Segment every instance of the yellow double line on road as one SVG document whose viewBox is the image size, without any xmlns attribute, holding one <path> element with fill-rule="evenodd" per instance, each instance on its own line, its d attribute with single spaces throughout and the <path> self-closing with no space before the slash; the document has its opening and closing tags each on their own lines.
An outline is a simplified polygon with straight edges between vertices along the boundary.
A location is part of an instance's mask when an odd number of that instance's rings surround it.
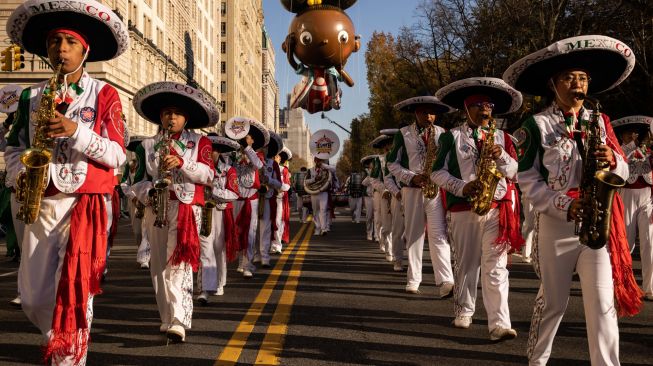
<svg viewBox="0 0 653 366">
<path fill-rule="evenodd" d="M 236 364 L 247 341 L 271 296 L 287 261 L 304 233 L 308 232 L 301 244 L 292 263 L 292 266 L 271 321 L 256 359 L 256 364 L 278 365 L 278 356 L 283 346 L 283 340 L 287 330 L 287 325 L 296 294 L 296 290 L 301 272 L 301 268 L 308 248 L 308 244 L 312 235 L 313 223 L 302 225 L 300 229 L 279 259 L 248 311 L 223 350 L 216 360 L 214 366 L 228 366 Z"/>
</svg>

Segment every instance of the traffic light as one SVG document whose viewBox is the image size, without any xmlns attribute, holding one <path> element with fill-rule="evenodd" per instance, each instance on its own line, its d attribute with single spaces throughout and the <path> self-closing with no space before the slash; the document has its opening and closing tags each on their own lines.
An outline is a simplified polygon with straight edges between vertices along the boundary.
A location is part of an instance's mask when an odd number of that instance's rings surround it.
<svg viewBox="0 0 653 366">
<path fill-rule="evenodd" d="M 12 70 L 10 71 L 14 71 L 19 70 L 25 67 L 24 60 L 25 60 L 23 52 L 24 52 L 23 48 L 17 45 L 13 45 L 10 47 L 13 51 L 12 66 Z"/>
<path fill-rule="evenodd" d="M 2 65 L 1 70 L 7 72 L 12 71 L 12 58 L 11 47 L 7 47 L 7 48 L 3 50 L 0 52 Z"/>
</svg>

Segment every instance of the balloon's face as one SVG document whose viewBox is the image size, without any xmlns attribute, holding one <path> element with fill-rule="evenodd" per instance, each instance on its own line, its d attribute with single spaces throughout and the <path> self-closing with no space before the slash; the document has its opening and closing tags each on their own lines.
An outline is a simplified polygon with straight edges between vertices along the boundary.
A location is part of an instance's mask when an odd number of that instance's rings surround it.
<svg viewBox="0 0 653 366">
<path fill-rule="evenodd" d="M 354 24 L 345 12 L 335 9 L 316 9 L 307 11 L 296 16 L 290 26 L 289 33 L 294 35 L 295 39 L 294 54 L 302 63 L 309 66 L 326 68 L 334 66 L 344 66 L 349 56 L 360 48 L 360 42 L 355 36 Z"/>
</svg>

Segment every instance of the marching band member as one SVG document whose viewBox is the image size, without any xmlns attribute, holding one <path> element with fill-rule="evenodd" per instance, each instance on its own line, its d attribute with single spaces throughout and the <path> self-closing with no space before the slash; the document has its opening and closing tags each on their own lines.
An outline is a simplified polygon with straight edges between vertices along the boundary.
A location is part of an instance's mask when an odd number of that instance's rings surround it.
<svg viewBox="0 0 653 366">
<path fill-rule="evenodd" d="M 345 182 L 346 191 L 349 196 L 349 205 L 352 217 L 352 223 L 360 223 L 361 214 L 362 208 L 362 189 L 361 185 L 362 181 L 362 177 L 361 173 L 357 172 L 352 172 Z"/>
<path fill-rule="evenodd" d="M 47 168 L 47 186 L 34 222 L 25 226 L 22 257 L 18 277 L 23 310 L 27 316 L 41 331 L 45 339 L 45 356 L 54 364 L 85 365 L 93 309 L 93 296 L 100 292 L 100 280 L 105 264 L 108 225 L 106 199 L 110 197 L 116 183 L 114 173 L 125 161 L 124 140 L 124 126 L 121 103 L 116 90 L 105 82 L 91 78 L 84 68 L 84 62 L 104 61 L 118 57 L 128 46 L 129 35 L 126 27 L 112 10 L 93 0 L 58 1 L 54 0 L 28 0 L 17 7 L 7 21 L 7 32 L 13 41 L 29 52 L 46 58 L 59 69 L 50 82 L 42 82 L 24 90 L 21 95 L 16 119 L 9 137 L 5 157 L 10 180 L 26 170 L 19 158 L 28 146 L 40 145 L 35 136 L 36 124 L 44 124 L 46 138 L 55 138 L 52 158 Z M 39 105 L 48 106 L 49 100 L 57 107 L 53 115 L 38 116 Z M 23 185 L 18 190 L 37 190 Z M 75 11 L 68 10 L 70 3 L 74 3 Z"/>
<path fill-rule="evenodd" d="M 258 209 L 261 214 L 260 220 L 259 245 L 256 247 L 255 256 L 261 259 L 261 266 L 265 268 L 270 268 L 270 252 L 272 240 L 279 228 L 276 221 L 277 215 L 277 210 L 282 207 L 277 205 L 277 196 L 283 185 L 281 174 L 281 170 L 276 158 L 283 148 L 283 144 L 281 136 L 269 130 L 270 137 L 269 142 L 265 149 L 266 153 L 261 182 L 264 188 L 258 191 L 261 196 L 258 203 L 263 207 Z"/>
<path fill-rule="evenodd" d="M 403 271 L 404 252 L 406 248 L 404 236 L 404 221 L 405 219 L 402 205 L 401 194 L 401 186 L 390 172 L 387 163 L 384 169 L 384 182 L 386 189 L 391 193 L 391 198 L 390 211 L 392 212 L 391 225 L 391 238 L 392 244 L 393 270 L 397 272 Z M 395 133 L 395 134 L 399 132 L 397 128 Z M 400 156 L 401 152 L 397 154 Z"/>
<path fill-rule="evenodd" d="M 361 184 L 366 188 L 363 190 L 364 196 L 364 204 L 366 211 L 366 225 L 367 241 L 375 241 L 376 238 L 374 230 L 374 215 L 373 192 L 371 173 L 373 168 L 376 155 L 370 155 L 361 159 L 361 165 L 363 166 L 365 179 L 364 177 Z"/>
<path fill-rule="evenodd" d="M 651 126 L 653 122 L 653 118 L 646 116 L 630 116 L 613 121 L 612 125 L 619 140 L 629 165 L 629 176 L 624 187 L 620 191 L 624 204 L 624 216 L 627 236 L 631 254 L 635 247 L 635 239 L 639 238 L 640 253 L 642 272 L 642 286 L 645 300 L 653 301 L 653 226 L 651 222 L 653 211 L 652 195 L 653 185 L 653 176 L 652 172 L 653 158 L 650 146 L 651 142 Z"/>
<path fill-rule="evenodd" d="M 176 82 L 155 82 L 140 89 L 136 94 L 133 101 L 134 108 L 140 116 L 162 127 L 160 133 L 142 141 L 141 146 L 137 148 L 138 164 L 145 167 L 135 178 L 134 190 L 140 202 L 155 201 L 146 209 L 144 220 L 149 231 L 147 235 L 151 245 L 150 270 L 161 322 L 160 331 L 165 332 L 169 340 L 176 342 L 185 342 L 186 329 L 191 329 L 193 306 L 193 272 L 198 270 L 200 262 L 200 249 L 199 228 L 201 221 L 201 208 L 204 204 L 204 186 L 211 185 L 214 177 L 213 162 L 211 158 L 211 140 L 190 130 L 193 129 L 214 126 L 219 119 L 219 112 L 209 98 L 196 89 Z"/>
<path fill-rule="evenodd" d="M 224 288 L 226 284 L 227 268 L 227 262 L 237 258 L 239 247 L 235 233 L 232 202 L 238 199 L 238 178 L 236 170 L 230 164 L 229 159 L 224 156 L 239 149 L 240 145 L 233 140 L 210 133 L 208 137 L 212 144 L 212 159 L 216 172 L 212 184 L 204 193 L 206 199 L 215 203 L 215 208 L 205 206 L 202 219 L 203 228 L 210 232 L 200 232 L 201 257 L 201 274 L 199 278 L 201 292 L 197 299 L 202 306 L 208 304 L 210 295 L 214 294 L 220 296 L 224 294 Z M 207 210 L 211 210 L 211 214 L 207 214 Z M 211 217 L 210 222 L 206 215 Z"/>
<path fill-rule="evenodd" d="M 309 208 L 305 202 L 305 197 L 309 196 L 306 192 L 304 188 L 304 182 L 308 171 L 306 167 L 301 167 L 299 172 L 296 173 L 295 181 L 294 181 L 297 198 L 296 205 L 300 218 L 300 223 L 305 224 L 307 221 L 307 217 L 309 212 Z"/>
<path fill-rule="evenodd" d="M 509 248 L 519 249 L 523 241 L 521 237 L 519 212 L 513 212 L 513 199 L 517 194 L 514 182 L 517 171 L 516 151 L 508 134 L 496 128 L 492 113 L 502 114 L 517 111 L 522 103 L 522 95 L 499 78 L 476 77 L 457 81 L 439 89 L 435 96 L 444 103 L 465 112 L 466 123 L 440 135 L 438 156 L 433 166 L 432 181 L 446 191 L 447 226 L 453 255 L 455 319 L 452 324 L 458 328 L 469 329 L 475 309 L 479 272 L 482 286 L 482 297 L 487 314 L 490 339 L 496 341 L 515 338 L 517 334 L 511 325 L 508 303 L 509 280 L 507 266 Z"/>
<path fill-rule="evenodd" d="M 328 225 L 329 221 L 328 214 L 328 189 L 329 183 L 326 188 L 322 188 L 322 190 L 311 194 L 311 200 L 313 211 L 313 221 L 315 225 L 314 235 L 326 235 L 330 228 Z M 314 157 L 315 166 L 309 170 L 304 184 L 310 184 L 316 182 L 316 180 L 321 174 L 321 170 L 327 170 L 334 174 L 335 174 L 335 168 L 325 163 L 319 157 Z"/>
<path fill-rule="evenodd" d="M 450 296 L 453 288 L 453 276 L 451 268 L 450 247 L 447 241 L 445 216 L 441 198 L 438 191 L 429 185 L 430 166 L 434 160 L 439 136 L 445 132 L 443 128 L 435 124 L 437 115 L 448 112 L 452 109 L 433 96 L 420 96 L 405 100 L 394 106 L 401 111 L 414 113 L 416 122 L 402 128 L 395 136 L 394 145 L 388 156 L 388 169 L 402 185 L 401 193 L 405 219 L 405 237 L 408 256 L 408 266 L 406 292 L 418 294 L 422 276 L 422 262 L 425 228 L 428 234 L 429 250 L 434 272 L 436 287 L 436 297 L 441 298 Z"/>
<path fill-rule="evenodd" d="M 376 207 L 378 210 L 375 215 L 378 219 L 378 229 L 380 248 L 384 253 L 387 261 L 392 262 L 394 261 L 392 245 L 392 232 L 391 193 L 386 189 L 385 182 L 385 178 L 386 156 L 392 146 L 394 135 L 398 130 L 382 130 L 381 135 L 374 139 L 370 144 L 371 148 L 380 149 L 382 153 L 377 156 L 374 169 L 371 175 L 375 192 L 375 200 L 378 197 L 379 202 Z"/>
<path fill-rule="evenodd" d="M 262 152 L 256 152 L 269 144 L 270 138 L 269 131 L 259 121 L 248 119 L 249 126 L 248 135 L 239 140 L 241 147 L 233 164 L 238 174 L 239 199 L 233 203 L 234 214 L 238 239 L 241 249 L 241 259 L 239 264 L 238 271 L 243 273 L 243 278 L 252 278 L 256 268 L 254 261 L 256 249 L 256 237 L 258 225 L 258 212 L 259 196 L 258 192 L 261 185 L 259 171 L 264 165 L 264 156 Z M 224 131 L 229 136 L 228 129 L 231 124 L 228 120 Z M 230 121 L 237 121 L 241 117 L 234 117 Z"/>
<path fill-rule="evenodd" d="M 138 164 L 138 159 L 133 159 L 126 167 L 123 177 L 123 181 L 121 184 L 121 188 L 127 198 L 129 214 L 133 232 L 138 246 L 137 253 L 137 261 L 141 269 L 149 269 L 149 264 L 151 255 L 150 244 L 147 237 L 146 232 L 143 228 L 143 220 L 145 203 L 139 201 L 132 187 L 135 183 L 135 178 L 139 170 L 144 170 L 140 173 L 143 174 L 145 167 Z M 137 147 L 141 145 L 142 140 L 147 137 L 141 136 L 136 136 L 131 138 L 127 147 L 128 151 L 136 152 Z"/>
<path fill-rule="evenodd" d="M 519 91 L 533 95 L 548 96 L 552 103 L 548 108 L 526 120 L 514 136 L 518 139 L 519 165 L 518 182 L 523 193 L 539 214 L 537 239 L 533 245 L 533 261 L 541 282 L 531 322 L 527 353 L 530 365 L 545 365 L 549 358 L 554 338 L 566 309 L 574 272 L 578 272 L 582 292 L 591 362 L 595 365 L 619 365 L 619 335 L 617 315 L 636 313 L 641 305 L 638 288 L 633 277 L 628 245 L 625 239 L 621 198 L 615 194 L 610 225 L 611 236 L 606 245 L 599 249 L 593 249 L 580 243 L 573 221 L 588 218 L 591 214 L 581 209 L 590 205 L 588 196 L 580 197 L 579 191 L 584 163 L 580 152 L 585 146 L 591 112 L 582 105 L 588 93 L 598 93 L 615 87 L 627 77 L 635 64 L 634 54 L 628 46 L 610 37 L 599 35 L 588 35 L 564 39 L 519 60 L 509 67 L 502 78 Z M 593 148 L 596 160 L 608 164 L 611 172 L 625 179 L 628 175 L 628 166 L 606 115 L 602 114 L 597 118 L 592 116 L 600 128 L 599 136 L 590 136 L 600 139 L 603 144 Z"/>
<path fill-rule="evenodd" d="M 277 228 L 271 247 L 271 253 L 282 254 L 283 243 L 289 243 L 290 237 L 290 219 L 289 192 L 291 184 L 290 179 L 290 174 L 288 166 L 289 160 L 292 160 L 292 153 L 287 147 L 283 147 L 280 153 L 275 158 L 281 169 L 282 185 L 277 196 L 277 209 L 276 222 Z"/>
</svg>

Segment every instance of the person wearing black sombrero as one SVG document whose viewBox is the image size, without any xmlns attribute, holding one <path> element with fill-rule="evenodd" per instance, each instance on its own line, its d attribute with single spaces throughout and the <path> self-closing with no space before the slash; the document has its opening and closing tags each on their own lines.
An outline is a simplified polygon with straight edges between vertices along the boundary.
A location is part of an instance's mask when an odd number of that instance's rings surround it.
<svg viewBox="0 0 653 366">
<path fill-rule="evenodd" d="M 373 202 L 374 188 L 372 184 L 372 179 L 370 176 L 374 166 L 374 162 L 376 158 L 376 155 L 369 155 L 362 158 L 360 162 L 363 168 L 363 177 L 361 184 L 363 187 L 363 200 L 366 213 L 366 237 L 368 241 L 374 241 L 376 238 L 374 226 L 374 204 Z"/>
<path fill-rule="evenodd" d="M 615 87 L 625 80 L 635 66 L 635 58 L 631 49 L 619 40 L 601 35 L 585 35 L 560 40 L 513 63 L 503 74 L 503 79 L 521 92 L 533 95 L 547 96 L 552 103 L 543 111 L 527 119 L 515 133 L 519 158 L 518 182 L 523 195 L 531 202 L 538 213 L 537 239 L 533 246 L 533 264 L 541 280 L 531 323 L 527 353 L 530 365 L 545 365 L 549 359 L 553 342 L 567 305 L 574 272 L 579 274 L 584 306 L 591 363 L 595 365 L 619 365 L 619 333 L 617 316 L 637 314 L 641 305 L 641 293 L 633 277 L 632 266 L 623 220 L 623 204 L 618 193 L 614 197 L 610 228 L 610 236 L 605 246 L 595 249 L 583 245 L 575 233 L 575 222 L 586 218 L 589 212 L 582 210 L 593 202 L 587 202 L 588 196 L 580 197 L 583 165 L 593 162 L 583 160 L 581 152 L 585 145 L 591 112 L 584 104 L 587 94 L 596 94 Z M 606 115 L 602 113 L 596 120 L 600 129 L 601 145 L 593 149 L 597 161 L 607 165 L 609 171 L 624 179 L 628 178 L 628 164 Z"/>
<path fill-rule="evenodd" d="M 374 197 L 376 225 L 375 233 L 378 235 L 380 248 L 385 255 L 388 262 L 394 262 L 392 243 L 392 214 L 390 209 L 392 196 L 385 185 L 385 178 L 386 154 L 390 151 L 395 134 L 399 130 L 382 130 L 380 135 L 375 138 L 370 144 L 371 147 L 380 150 L 375 160 L 375 164 L 371 174 L 372 184 L 374 187 Z"/>
<path fill-rule="evenodd" d="M 405 235 L 408 264 L 406 292 L 419 295 L 419 287 L 422 281 L 422 258 L 426 226 L 428 235 L 429 251 L 433 266 L 436 288 L 436 297 L 441 298 L 450 296 L 453 288 L 453 276 L 451 266 L 450 246 L 447 239 L 446 221 L 439 191 L 434 197 L 424 197 L 423 190 L 429 186 L 430 163 L 425 162 L 429 148 L 433 152 L 437 149 L 438 137 L 446 131 L 436 124 L 439 115 L 450 112 L 451 108 L 433 96 L 419 96 L 404 100 L 393 107 L 399 111 L 415 114 L 415 122 L 402 128 L 395 136 L 392 149 L 387 157 L 389 170 L 402 187 L 401 193 L 405 219 Z"/>
<path fill-rule="evenodd" d="M 403 265 L 404 259 L 404 252 L 406 248 L 404 236 L 404 220 L 405 220 L 401 197 L 401 187 L 398 181 L 390 172 L 387 161 L 384 168 L 384 184 L 386 189 L 391 197 L 390 202 L 390 210 L 391 216 L 387 223 L 391 228 L 391 255 L 393 262 L 393 270 L 396 272 L 402 272 L 404 269 Z M 394 138 L 395 134 L 399 133 L 399 129 L 386 129 L 379 132 L 390 135 Z"/>
<path fill-rule="evenodd" d="M 25 149 L 33 144 L 37 110 L 45 93 L 51 96 L 56 109 L 54 117 L 46 121 L 45 134 L 54 140 L 46 190 L 40 206 L 40 211 L 34 222 L 25 226 L 22 258 L 18 276 L 23 309 L 28 318 L 39 328 L 45 338 L 45 358 L 56 364 L 84 364 L 88 347 L 93 297 L 100 292 L 100 280 L 106 261 L 108 207 L 106 203 L 113 191 L 116 183 L 114 172 L 126 159 L 124 148 L 124 120 L 118 91 L 109 84 L 91 77 L 84 68 L 85 62 L 106 61 L 116 58 L 128 48 L 129 35 L 126 26 L 110 8 L 94 0 L 28 0 L 18 6 L 8 18 L 6 25 L 9 38 L 28 52 L 42 57 L 60 71 L 51 78 L 53 82 L 44 81 L 23 90 L 19 102 L 17 117 L 12 127 L 5 156 L 9 176 L 15 177 L 25 168 L 19 158 Z"/>
<path fill-rule="evenodd" d="M 508 303 L 509 286 L 507 265 L 509 249 L 518 249 L 523 242 L 520 231 L 520 217 L 513 200 L 516 195 L 515 181 L 517 170 L 517 156 L 512 140 L 508 134 L 496 128 L 492 113 L 503 114 L 516 111 L 522 104 L 522 95 L 500 79 L 488 77 L 473 77 L 454 82 L 437 91 L 435 96 L 443 102 L 463 112 L 465 116 L 465 123 L 448 131 L 440 136 L 437 158 L 432 168 L 431 179 L 446 192 L 447 223 L 454 261 L 454 327 L 466 329 L 470 327 L 475 310 L 476 296 L 479 278 L 482 285 L 482 296 L 488 318 L 488 327 L 491 340 L 496 341 L 514 338 L 517 334 L 511 325 Z M 492 182 L 479 180 L 487 175 L 481 169 L 494 169 L 499 175 L 494 192 L 487 188 Z M 481 192 L 491 196 L 487 212 L 474 211 L 473 202 L 481 199 Z"/>
<path fill-rule="evenodd" d="M 270 139 L 268 144 L 265 149 L 265 163 L 262 171 L 261 182 L 265 188 L 259 191 L 260 196 L 259 203 L 260 221 L 259 230 L 259 244 L 256 248 L 255 256 L 261 260 L 262 267 L 266 268 L 270 268 L 270 253 L 272 240 L 278 229 L 276 220 L 278 207 L 277 200 L 277 196 L 283 186 L 280 167 L 275 158 L 282 150 L 283 144 L 281 136 L 272 131 L 269 131 Z"/>
<path fill-rule="evenodd" d="M 214 102 L 200 91 L 188 85 L 166 81 L 149 84 L 137 91 L 134 97 L 133 105 L 138 114 L 152 123 L 163 126 L 156 136 L 144 140 L 136 150 L 139 165 L 146 168 L 138 171 L 133 189 L 141 202 L 151 202 L 151 197 L 155 196 L 155 182 L 162 183 L 167 179 L 168 185 L 158 188 L 170 193 L 166 204 L 163 199 L 155 208 L 150 204 L 146 207 L 144 219 L 151 248 L 150 270 L 161 322 L 159 330 L 165 333 L 172 342 L 184 342 L 187 329 L 191 328 L 193 305 L 192 296 L 193 288 L 192 273 L 198 271 L 200 263 L 200 247 L 199 232 L 201 208 L 204 204 L 204 186 L 211 185 L 215 171 L 211 157 L 212 147 L 209 139 L 190 130 L 213 126 L 219 121 L 219 113 Z M 155 209 L 164 214 L 157 223 Z"/>
<path fill-rule="evenodd" d="M 211 132 L 207 137 L 212 141 L 212 158 L 216 172 L 211 187 L 206 187 L 205 198 L 214 202 L 215 206 L 211 213 L 212 220 L 208 223 L 211 227 L 208 235 L 200 234 L 201 254 L 201 275 L 198 275 L 198 286 L 201 292 L 197 299 L 200 304 L 205 305 L 209 302 L 209 297 L 214 294 L 220 296 L 224 294 L 224 288 L 227 278 L 227 263 L 237 259 L 239 248 L 235 231 L 233 212 L 233 201 L 238 200 L 238 179 L 236 170 L 231 165 L 230 159 L 225 156 L 239 149 L 241 145 L 230 139 Z"/>
<path fill-rule="evenodd" d="M 653 181 L 653 155 L 651 151 L 653 118 L 649 116 L 636 115 L 624 117 L 611 122 L 623 150 L 627 158 L 629 166 L 629 176 L 624 187 L 620 191 L 624 204 L 624 221 L 626 228 L 627 237 L 631 253 L 634 251 L 636 239 L 638 238 L 642 271 L 642 287 L 645 300 L 653 301 L 653 205 L 652 201 Z"/>
<path fill-rule="evenodd" d="M 241 148 L 237 153 L 233 166 L 238 174 L 239 199 L 233 203 L 236 228 L 241 251 L 238 272 L 242 272 L 244 278 L 252 278 L 256 268 L 254 262 L 256 250 L 256 237 L 259 220 L 258 216 L 259 192 L 262 183 L 259 171 L 264 165 L 265 156 L 261 150 L 270 142 L 269 130 L 259 121 L 249 118 L 249 130 L 247 135 L 240 140 Z"/>
</svg>

